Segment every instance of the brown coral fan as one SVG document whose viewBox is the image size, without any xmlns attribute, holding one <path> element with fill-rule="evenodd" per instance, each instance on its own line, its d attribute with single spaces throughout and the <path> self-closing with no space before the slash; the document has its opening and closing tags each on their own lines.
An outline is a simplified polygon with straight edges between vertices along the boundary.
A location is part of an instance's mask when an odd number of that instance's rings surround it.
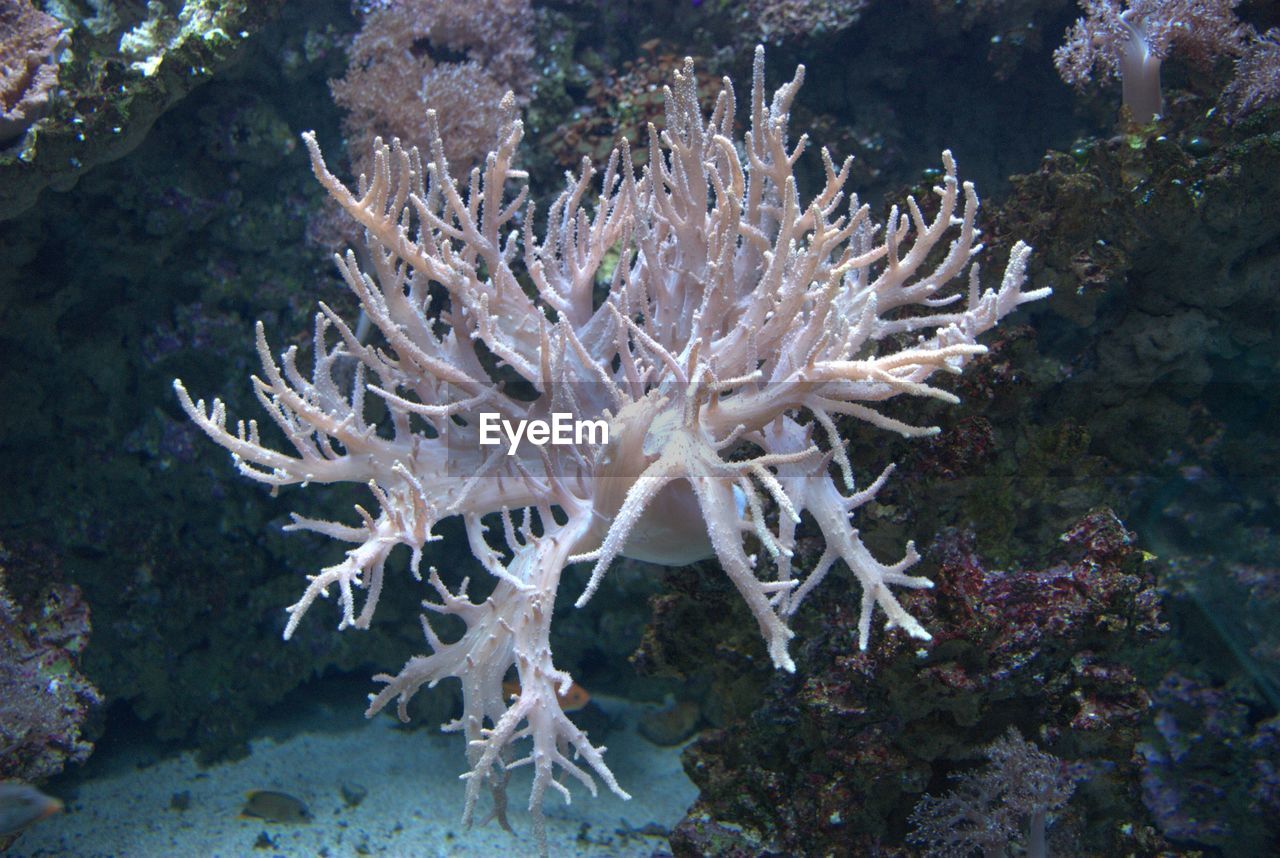
<svg viewBox="0 0 1280 858">
<path fill-rule="evenodd" d="M 66 34 L 57 20 L 33 7 L 28 0 L 0 0 L 0 142 L 7 141 L 19 135 L 46 112 L 58 78 L 57 58 L 66 42 Z"/>
</svg>

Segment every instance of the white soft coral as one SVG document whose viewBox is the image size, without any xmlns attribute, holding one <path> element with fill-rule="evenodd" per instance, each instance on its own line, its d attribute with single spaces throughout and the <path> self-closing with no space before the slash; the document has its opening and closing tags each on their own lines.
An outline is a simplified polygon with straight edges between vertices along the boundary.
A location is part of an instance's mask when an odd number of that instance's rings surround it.
<svg viewBox="0 0 1280 858">
<path fill-rule="evenodd" d="M 445 643 L 423 622 L 432 653 L 412 658 L 371 701 L 370 715 L 398 698 L 400 711 L 419 688 L 455 676 L 463 683 L 464 715 L 447 726 L 467 736 L 467 821 L 471 821 L 482 784 L 491 787 L 503 822 L 508 769 L 526 763 L 535 771 L 530 807 L 543 848 L 542 796 L 563 769 L 595 791 L 589 769 L 624 796 L 601 754 L 561 710 L 556 698 L 572 680 L 552 663 L 548 630 L 561 572 L 572 561 L 595 564 L 579 605 L 589 600 L 618 554 L 672 564 L 715 556 L 750 608 L 777 667 L 792 671 L 787 620 L 837 560 L 846 563 L 863 586 L 860 645 L 865 648 L 876 605 L 894 626 L 925 640 L 929 635 L 896 599 L 891 587 L 928 587 L 929 581 L 905 573 L 919 559 L 912 546 L 892 565 L 874 559 L 850 524 L 850 513 L 876 495 L 891 469 L 859 491 L 834 418 L 843 414 L 907 436 L 937 431 L 905 424 L 881 412 L 880 404 L 900 394 L 955 399 L 927 382 L 935 371 L 955 372 L 983 349 L 975 339 L 1019 305 L 1048 291 L 1021 292 L 1029 248 L 1016 245 L 998 290 L 980 291 L 977 270 L 976 194 L 960 184 L 949 152 L 931 220 L 912 198 L 881 227 L 842 189 L 850 170 L 821 152 L 827 181 L 816 197 L 802 207 L 792 169 L 806 143 L 787 144 L 787 117 L 804 69 L 765 102 L 762 51 L 757 50 L 748 135 L 735 142 L 733 89 L 727 80 L 709 119 L 699 110 L 690 60 L 667 92 L 666 130 L 651 133 L 650 167 L 637 178 L 626 146 L 612 154 L 594 198 L 589 164 L 550 208 L 546 238 L 535 239 L 531 206 L 516 231 L 527 189 L 507 200 L 503 187 L 526 177 L 512 166 L 523 129 L 508 99 L 498 146 L 462 188 L 450 175 L 437 134 L 427 159 L 394 143 L 375 147 L 373 171 L 355 195 L 328 171 L 312 134 L 305 137 L 319 182 L 367 233 L 366 263 L 338 256 L 338 266 L 379 336 L 368 346 L 327 306 L 317 315 L 312 378 L 299 372 L 293 347 L 275 362 L 259 329 L 264 375 L 254 390 L 296 453 L 265 448 L 254 422 L 230 432 L 220 401 L 207 408 L 175 383 L 184 408 L 211 437 L 231 451 L 242 473 L 271 485 L 348 481 L 367 483 L 379 508 L 351 526 L 297 517 L 293 525 L 356 544 L 343 561 L 318 573 L 290 612 L 287 637 L 316 598 L 337 587 L 343 626 L 368 626 L 392 547 L 408 545 L 414 575 L 437 520 L 461 515 L 473 555 L 495 580 L 491 595 L 479 602 L 429 570 L 430 611 L 460 617 L 467 630 Z M 515 454 L 479 443 L 481 412 L 515 423 L 561 415 L 609 423 L 608 444 L 523 445 Z M 807 510 L 826 542 L 825 554 L 807 574 L 790 563 L 801 514 Z M 770 575 L 745 546 L 753 538 L 775 563 Z M 503 680 L 514 666 L 520 694 L 504 695 Z M 501 373 L 527 388 L 517 397 L 497 381 Z M 350 386 L 334 380 L 353 362 L 357 370 Z M 527 737 L 530 753 L 516 760 L 512 747 Z M 968 271 L 967 289 L 944 291 Z"/>
</svg>

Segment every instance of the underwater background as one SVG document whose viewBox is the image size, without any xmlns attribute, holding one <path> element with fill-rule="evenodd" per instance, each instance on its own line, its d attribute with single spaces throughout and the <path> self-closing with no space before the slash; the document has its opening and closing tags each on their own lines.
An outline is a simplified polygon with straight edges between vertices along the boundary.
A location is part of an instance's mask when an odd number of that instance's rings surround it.
<svg viewBox="0 0 1280 858">
<path fill-rule="evenodd" d="M 935 588 L 901 596 L 935 639 L 927 646 L 887 632 L 857 650 L 858 585 L 836 573 L 795 618 L 795 675 L 773 670 L 749 613 L 712 562 L 677 570 L 625 563 L 583 610 L 572 608 L 588 570 L 567 570 L 553 634 L 558 660 L 590 696 L 573 717 L 614 755 L 632 802 L 604 795 L 549 809 L 553 854 L 714 856 L 1027 854 L 1252 856 L 1280 853 L 1280 40 L 1274 2 L 1207 3 L 1247 28 L 1169 49 L 1159 118 L 1136 122 L 1115 81 L 1069 86 L 1053 59 L 1084 10 L 1068 0 L 672 0 L 668 2 L 348 0 L 0 0 L 0 250 L 0 779 L 34 785 L 65 802 L 65 812 L 26 826 L 0 793 L 0 842 L 14 855 L 286 854 L 461 855 L 534 854 L 518 809 L 515 833 L 460 827 L 461 739 L 437 732 L 460 705 L 452 682 L 414 699 L 411 724 L 359 718 L 375 673 L 421 650 L 421 584 L 393 572 L 371 629 L 336 634 L 329 614 L 280 639 L 301 581 L 342 554 L 315 535 L 282 532 L 290 508 L 334 520 L 362 500 L 357 486 L 275 496 L 240 477 L 181 411 L 171 380 L 226 398 L 231 414 L 260 415 L 247 378 L 258 371 L 252 325 L 304 348 L 320 300 L 352 319 L 358 311 L 330 256 L 359 235 L 334 215 L 298 138 L 310 128 L 349 180 L 375 134 L 414 140 L 429 106 L 439 111 L 456 176 L 490 148 L 501 95 L 513 91 L 527 130 L 520 160 L 541 213 L 584 157 L 600 165 L 622 135 L 643 164 L 647 122 L 662 123 L 662 85 L 692 55 L 705 96 L 727 75 L 745 100 L 754 45 L 765 44 L 770 87 L 807 67 L 790 125 L 814 144 L 796 168 L 803 197 L 822 184 L 821 146 L 855 159 L 850 184 L 878 218 L 908 195 L 928 196 L 947 148 L 983 199 L 984 258 L 993 272 L 1018 238 L 1034 246 L 1027 287 L 1055 290 L 984 340 L 991 350 L 951 384 L 962 404 L 898 403 L 894 417 L 943 427 L 935 438 L 906 440 L 850 424 L 850 457 L 862 476 L 897 461 L 895 477 L 854 522 L 873 554 L 893 557 L 914 538 Z M 457 580 L 476 569 L 461 528 L 446 521 L 430 561 Z M 1033 779 L 1051 782 L 1054 802 L 1037 806 L 1018 791 Z M 1178 2 L 1129 3 L 1155 20 Z M 796 563 L 815 564 L 822 548 L 801 540 Z"/>
</svg>

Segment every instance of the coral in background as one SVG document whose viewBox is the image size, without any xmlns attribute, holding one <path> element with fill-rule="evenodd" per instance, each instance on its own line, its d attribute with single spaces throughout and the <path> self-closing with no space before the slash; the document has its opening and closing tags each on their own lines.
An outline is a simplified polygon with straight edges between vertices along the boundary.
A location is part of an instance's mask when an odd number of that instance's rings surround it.
<svg viewBox="0 0 1280 858">
<path fill-rule="evenodd" d="M 1228 104 L 1233 115 L 1237 116 L 1250 112 L 1264 103 L 1280 97 L 1280 28 L 1273 27 L 1250 42 L 1236 63 L 1235 76 L 1224 92 L 1224 101 Z"/>
<path fill-rule="evenodd" d="M 953 776 L 957 786 L 941 797 L 926 795 L 918 802 L 910 817 L 914 829 L 908 839 L 924 847 L 924 854 L 933 858 L 968 855 L 976 851 L 986 856 L 1008 855 L 1011 846 L 1018 843 L 1029 858 L 1045 858 L 1048 853 L 1046 832 L 1054 814 L 1067 803 L 1076 786 L 1063 762 L 1024 739 L 1014 726 L 1007 733 L 984 749 L 989 764 L 974 773 Z"/>
<path fill-rule="evenodd" d="M 1093 0 L 1080 0 L 1085 14 L 1068 32 L 1066 42 L 1054 52 L 1054 61 L 1064 81 L 1082 89 L 1092 81 L 1095 69 L 1102 79 L 1121 79 L 1124 103 L 1134 123 L 1145 124 L 1163 110 L 1160 76 L 1161 65 L 1172 53 L 1207 70 L 1221 57 L 1236 60 L 1237 80 L 1228 86 L 1224 99 L 1237 115 L 1253 109 L 1263 101 L 1280 93 L 1280 50 L 1276 50 L 1274 33 L 1261 35 L 1238 19 L 1233 11 L 1241 0 L 1122 0 Z"/>
<path fill-rule="evenodd" d="M 1013 725 L 1052 755 L 1080 762 L 1088 776 L 1056 825 L 1083 845 L 1083 854 L 1151 853 L 1163 841 L 1146 833 L 1133 752 L 1150 700 L 1131 667 L 1164 630 L 1152 567 L 1116 516 L 1104 508 L 1087 515 L 1063 536 L 1054 562 L 1042 567 L 991 570 L 975 552 L 971 536 L 951 530 L 940 535 L 927 553 L 936 588 L 911 594 L 907 601 L 935 634 L 928 648 L 900 637 L 885 637 L 866 652 L 855 651 L 856 618 L 851 596 L 837 580 L 805 632 L 796 675 L 774 675 L 756 712 L 724 728 L 706 732 L 686 750 L 685 771 L 700 788 L 700 798 L 671 837 L 674 853 L 681 858 L 702 854 L 709 824 L 735 827 L 737 854 L 866 855 L 904 841 L 909 813 L 922 793 L 946 791 L 948 777 Z M 689 665 L 698 659 L 680 647 L 685 629 L 661 626 L 654 631 Z M 741 618 L 719 620 L 724 629 L 737 628 Z"/>
<path fill-rule="evenodd" d="M 404 147 L 428 145 L 427 110 L 435 110 L 450 167 L 462 175 L 481 160 L 499 134 L 499 102 L 507 91 L 513 91 L 520 103 L 527 99 L 532 83 L 532 13 L 528 0 L 483 0 L 461 3 L 451 0 L 385 0 L 369 4 L 361 31 L 352 39 L 346 75 L 330 83 L 335 102 L 347 112 L 344 131 L 355 174 L 370 173 L 374 138 L 400 138 Z"/>
<path fill-rule="evenodd" d="M 61 576 L 49 566 L 56 562 L 48 552 L 29 547 L 19 551 L 0 544 L 0 780 L 40 781 L 61 772 L 67 763 L 82 763 L 93 750 L 93 745 L 81 735 L 85 719 L 102 701 L 98 690 L 79 671 L 80 656 L 90 637 L 89 611 L 77 587 L 56 581 Z M 21 600 L 10 589 L 12 580 L 24 583 Z"/>
<path fill-rule="evenodd" d="M 1226 125 L 1211 96 L 1189 91 L 1170 98 L 1161 128 L 1079 143 L 1068 152 L 1050 153 L 1036 173 L 1014 179 L 1015 192 L 989 235 L 1032 236 L 1037 248 L 1032 281 L 1055 286 L 1054 314 L 1039 318 L 1040 346 L 1066 370 L 1051 392 L 1035 394 L 1043 421 L 1074 415 L 1091 448 L 1117 476 L 1111 481 L 1158 569 L 1174 648 L 1148 681 L 1153 689 L 1170 666 L 1192 681 L 1161 684 L 1154 724 L 1146 729 L 1142 754 L 1147 804 L 1161 831 L 1187 845 L 1220 848 L 1224 854 L 1270 854 L 1276 847 L 1258 845 L 1264 814 L 1247 812 L 1254 793 L 1274 797 L 1274 768 L 1244 753 L 1245 745 L 1265 749 L 1274 739 L 1274 717 L 1280 702 L 1280 647 L 1277 634 L 1280 580 L 1275 561 L 1280 545 L 1280 503 L 1275 480 L 1280 453 L 1279 345 L 1273 331 L 1280 294 L 1280 225 L 1271 202 L 1280 191 L 1279 105 L 1265 105 Z M 1165 731 L 1191 748 L 1185 756 L 1162 736 Z"/>
<path fill-rule="evenodd" d="M 1065 368 L 1052 392 L 1039 394 L 1042 420 L 1071 415 L 1086 435 L 1090 449 L 1118 475 L 1112 485 L 1149 550 L 1161 559 L 1166 596 L 1188 645 L 1180 660 L 1225 675 L 1240 669 L 1268 698 L 1269 707 L 1280 707 L 1280 646 L 1276 628 L 1280 504 L 1274 476 L 1280 464 L 1279 346 L 1271 324 L 1280 310 L 1280 224 L 1270 203 L 1280 192 L 1279 104 L 1265 105 L 1228 126 L 1214 114 L 1212 98 L 1191 93 L 1171 99 L 1168 123 L 1160 131 L 1079 143 L 1072 151 L 1047 155 L 1036 173 L 1015 179 L 1015 191 L 989 235 L 998 247 L 1003 233 L 1037 243 L 1035 282 L 1055 286 L 1054 314 L 1038 325 L 1043 349 Z"/>
<path fill-rule="evenodd" d="M 1050 413 L 1078 415 L 1096 450 L 1152 489 L 1167 480 L 1193 491 L 1209 487 L 1207 462 L 1215 457 L 1244 494 L 1265 500 L 1273 483 L 1267 463 L 1274 463 L 1275 442 L 1268 438 L 1278 352 L 1268 324 L 1278 305 L 1273 285 L 1280 263 L 1275 252 L 1280 226 L 1266 202 L 1280 191 L 1280 154 L 1274 145 L 1275 110 L 1229 127 L 1210 120 L 1208 99 L 1194 98 L 1178 106 L 1181 127 L 1178 133 L 1094 141 L 1046 157 L 1037 172 L 1016 178 L 1014 192 L 991 233 L 996 243 L 1031 233 L 1037 238 L 1038 281 L 1058 287 L 1054 307 L 1066 328 L 1051 346 L 1070 369 Z M 1221 485 L 1216 502 L 1195 505 L 1221 529 L 1216 507 L 1245 527 L 1265 523 L 1275 505 L 1241 513 L 1224 506 L 1232 489 Z M 1178 490 L 1171 486 L 1151 501 L 1166 510 Z M 1185 537 L 1199 526 L 1187 520 L 1173 526 Z"/>
<path fill-rule="evenodd" d="M 94 166 L 120 158 L 142 143 L 155 120 L 198 86 L 214 77 L 239 55 L 252 36 L 279 14 L 285 0 L 186 0 L 176 12 L 167 4 L 93 4 L 102 14 L 87 21 L 74 17 L 75 7 L 69 4 L 48 4 L 70 33 L 70 50 L 65 52 L 57 72 L 61 96 L 50 103 L 46 117 L 28 128 L 7 150 L 0 150 L 0 221 L 17 217 L 49 186 L 68 189 Z M 3 7 L 13 7 L 20 0 L 4 0 Z"/>
<path fill-rule="evenodd" d="M 48 110 L 57 85 L 59 55 L 68 42 L 66 31 L 58 20 L 34 8 L 29 0 L 0 0 L 0 144 L 22 133 Z"/>
</svg>

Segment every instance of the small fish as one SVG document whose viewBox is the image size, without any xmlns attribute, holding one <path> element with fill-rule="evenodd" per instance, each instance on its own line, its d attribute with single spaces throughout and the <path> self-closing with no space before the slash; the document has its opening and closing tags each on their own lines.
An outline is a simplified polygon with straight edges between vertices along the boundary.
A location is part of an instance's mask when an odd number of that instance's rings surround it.
<svg viewBox="0 0 1280 858">
<path fill-rule="evenodd" d="M 557 699 L 563 712 L 568 713 L 578 711 L 585 707 L 591 698 L 586 689 L 576 683 L 572 683 L 568 692 L 563 695 L 557 691 Z M 502 686 L 504 698 L 509 700 L 513 697 L 518 697 L 521 691 L 520 681 L 514 679 L 504 681 Z"/>
<path fill-rule="evenodd" d="M 59 800 L 44 794 L 30 785 L 14 781 L 2 781 L 0 785 L 0 837 L 15 834 L 28 826 L 63 810 L 63 803 Z"/>
<path fill-rule="evenodd" d="M 245 804 L 240 813 L 240 818 L 257 818 L 272 822 L 291 824 L 309 823 L 312 815 L 305 803 L 293 796 L 283 792 L 271 790 L 254 790 L 247 793 Z"/>
</svg>

